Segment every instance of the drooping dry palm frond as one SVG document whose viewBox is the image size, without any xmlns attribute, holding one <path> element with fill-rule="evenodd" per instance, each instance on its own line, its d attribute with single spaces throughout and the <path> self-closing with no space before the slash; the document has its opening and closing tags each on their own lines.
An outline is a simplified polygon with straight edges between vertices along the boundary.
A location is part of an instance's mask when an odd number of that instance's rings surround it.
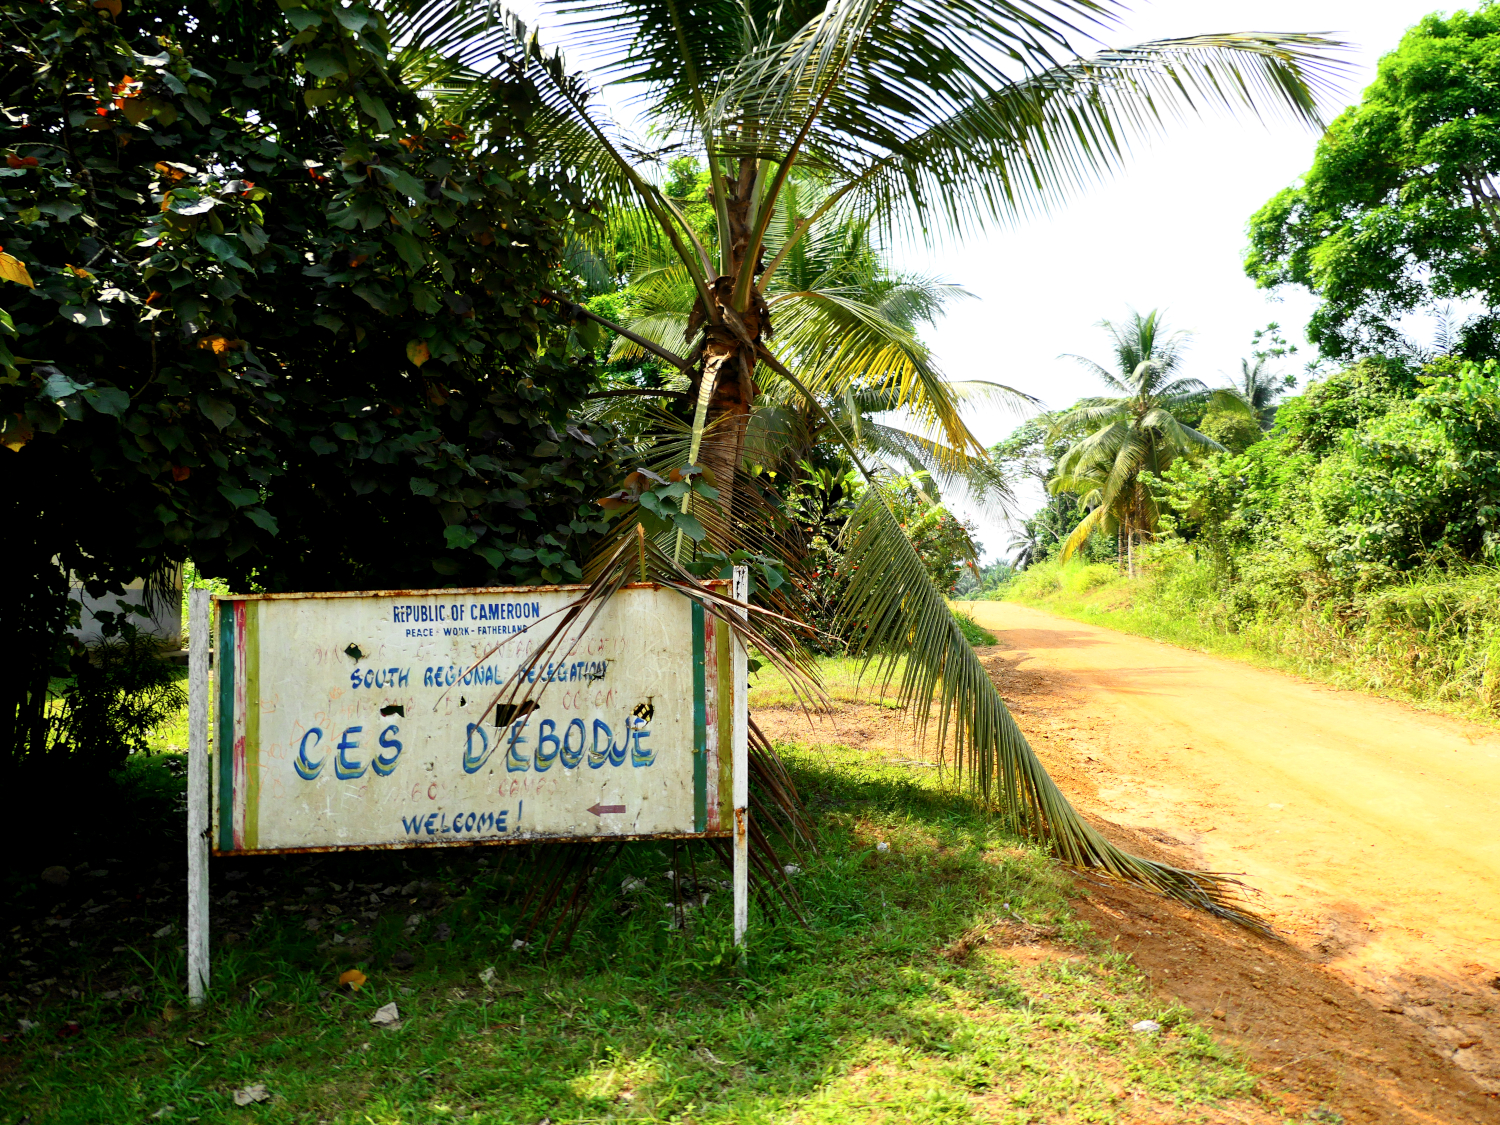
<svg viewBox="0 0 1500 1125">
<path fill-rule="evenodd" d="M 878 479 L 873 480 L 845 530 L 844 558 L 852 580 L 840 613 L 859 624 L 855 653 L 873 664 L 878 679 L 895 684 L 896 698 L 911 711 L 922 736 L 929 736 L 969 789 L 1013 818 L 1015 829 L 1046 841 L 1060 859 L 1074 865 L 1147 886 L 1265 933 L 1267 928 L 1241 903 L 1236 880 L 1218 875 L 1187 871 L 1130 855 L 1105 838 L 1078 814 L 1048 775 L 1011 716 L 973 647 L 968 643 L 941 594 L 933 587 L 923 562 L 899 527 Z"/>
</svg>

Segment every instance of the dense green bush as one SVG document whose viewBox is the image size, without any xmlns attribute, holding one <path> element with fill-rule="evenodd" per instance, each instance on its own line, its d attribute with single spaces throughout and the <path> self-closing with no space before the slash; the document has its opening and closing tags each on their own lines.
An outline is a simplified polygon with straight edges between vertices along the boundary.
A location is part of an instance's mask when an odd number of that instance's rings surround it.
<svg viewBox="0 0 1500 1125">
<path fill-rule="evenodd" d="M 1391 581 L 1401 573 L 1447 560 L 1482 562 L 1493 559 L 1500 539 L 1500 381 L 1492 364 L 1431 367 L 1408 391 L 1366 364 L 1336 375 L 1282 409 L 1276 434 L 1238 455 L 1218 455 L 1176 465 L 1156 486 L 1164 502 L 1177 513 L 1179 530 L 1208 551 L 1225 583 L 1256 586 L 1256 600 L 1267 605 L 1299 600 L 1345 600 Z"/>
<path fill-rule="evenodd" d="M 1444 361 L 1417 373 L 1369 361 L 1335 374 L 1282 408 L 1275 433 L 1242 452 L 1180 462 L 1153 484 L 1176 532 L 1146 554 L 1150 578 L 1129 593 L 1137 611 L 1165 622 L 1178 618 L 1210 633 L 1238 636 L 1254 649 L 1302 664 L 1336 668 L 1347 682 L 1411 695 L 1493 706 L 1500 698 L 1500 573 L 1493 569 L 1500 543 L 1500 367 Z M 1011 587 L 1028 600 L 1083 591 L 1087 567 L 1076 572 L 1050 566 L 1034 567 Z"/>
<path fill-rule="evenodd" d="M 98 596 L 134 577 L 160 574 L 189 556 L 208 574 L 277 591 L 566 581 L 605 523 L 594 501 L 613 482 L 615 442 L 608 426 L 581 426 L 571 416 L 595 382 L 591 356 L 559 288 L 571 282 L 561 266 L 574 223 L 592 221 L 576 185 L 537 166 L 527 135 L 536 93 L 520 81 L 496 81 L 473 125 L 459 128 L 421 97 L 371 8 L 314 0 L 282 8 L 269 0 L 141 0 L 132 3 L 1 0 L 0 245 L 0 507 L 18 596 L 0 601 L 0 621 L 18 670 L 0 690 L 0 775 L 13 779 L 51 755 L 41 739 L 49 679 L 65 672 L 70 580 Z"/>
<path fill-rule="evenodd" d="M 978 624 L 971 614 L 961 611 L 954 611 L 954 618 L 968 643 L 977 646 L 995 645 L 998 637 Z"/>
</svg>

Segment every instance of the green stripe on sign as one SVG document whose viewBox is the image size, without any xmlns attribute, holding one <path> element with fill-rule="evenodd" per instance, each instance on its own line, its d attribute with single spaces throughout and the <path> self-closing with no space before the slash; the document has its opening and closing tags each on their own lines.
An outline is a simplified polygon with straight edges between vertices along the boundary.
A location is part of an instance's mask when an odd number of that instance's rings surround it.
<svg viewBox="0 0 1500 1125">
<path fill-rule="evenodd" d="M 246 781 L 244 827 L 241 843 L 245 850 L 255 850 L 258 845 L 258 812 L 260 783 L 258 754 L 259 736 L 259 721 L 258 674 L 259 668 L 258 615 L 259 601 L 245 602 L 245 649 L 243 665 L 238 671 L 245 684 L 245 777 Z"/>
<path fill-rule="evenodd" d="M 705 614 L 701 604 L 694 600 L 692 608 L 694 702 L 694 729 L 693 733 L 694 831 L 701 833 L 707 829 L 707 739 L 705 649 Z"/>
<path fill-rule="evenodd" d="M 233 769 L 234 731 L 234 687 L 235 615 L 233 602 L 222 601 L 217 603 L 218 619 L 218 640 L 215 671 L 218 690 L 218 727 L 215 749 L 218 761 L 219 785 L 219 850 L 233 851 L 234 774 Z"/>
</svg>

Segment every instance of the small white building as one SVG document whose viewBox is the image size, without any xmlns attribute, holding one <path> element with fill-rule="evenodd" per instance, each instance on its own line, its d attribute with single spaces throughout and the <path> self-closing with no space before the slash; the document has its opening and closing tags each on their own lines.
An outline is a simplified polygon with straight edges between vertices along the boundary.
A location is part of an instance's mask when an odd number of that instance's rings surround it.
<svg viewBox="0 0 1500 1125">
<path fill-rule="evenodd" d="M 70 587 L 70 597 L 81 604 L 80 625 L 69 632 L 86 644 L 93 644 L 101 639 L 101 624 L 97 616 L 99 612 L 119 613 L 125 606 L 145 606 L 145 581 L 137 578 L 126 585 L 123 596 L 109 595 L 94 599 L 80 584 Z M 133 614 L 127 619 L 144 632 L 160 637 L 167 647 L 180 648 L 182 635 L 182 570 L 179 566 L 175 571 L 167 605 L 159 605 L 150 618 Z"/>
</svg>

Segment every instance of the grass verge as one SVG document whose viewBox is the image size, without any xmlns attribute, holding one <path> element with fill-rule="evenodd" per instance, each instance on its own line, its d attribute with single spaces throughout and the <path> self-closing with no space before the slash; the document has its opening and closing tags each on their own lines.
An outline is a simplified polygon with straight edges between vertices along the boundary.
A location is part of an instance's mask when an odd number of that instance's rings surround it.
<svg viewBox="0 0 1500 1125">
<path fill-rule="evenodd" d="M 631 847 L 600 887 L 570 952 L 546 958 L 514 946 L 518 899 L 534 872 L 523 848 L 214 860 L 216 939 L 212 996 L 202 1011 L 184 1006 L 180 936 L 151 928 L 182 909 L 180 871 L 159 872 L 154 887 L 108 889 L 124 872 L 76 875 L 68 888 L 23 887 L 10 961 L 51 978 L 36 992 L 12 975 L 2 1006 L 33 1025 L 0 1047 L 0 1121 L 64 1124 L 153 1120 L 355 1124 L 634 1122 L 1116 1121 L 1246 1094 L 1253 1080 L 1206 1032 L 1149 997 L 1126 959 L 1097 949 L 1066 907 L 1064 875 L 1040 852 L 1000 833 L 985 812 L 939 788 L 936 779 L 842 747 L 782 747 L 816 819 L 819 851 L 798 861 L 808 927 L 753 911 L 749 958 L 737 968 L 729 944 L 729 894 L 715 890 L 678 930 L 667 866 L 692 864 L 702 887 L 728 877 L 704 852 L 690 858 L 658 843 Z M 340 972 L 358 966 L 369 978 L 360 993 L 335 991 Z M 381 1031 L 369 1019 L 388 1002 L 399 1005 L 401 1028 Z M 261 1084 L 271 1099 L 238 1109 L 233 1091 Z M 1130 1030 L 1147 1017 L 1164 1025 L 1158 1034 Z M 113 894 L 117 910 L 93 911 Z"/>
</svg>

